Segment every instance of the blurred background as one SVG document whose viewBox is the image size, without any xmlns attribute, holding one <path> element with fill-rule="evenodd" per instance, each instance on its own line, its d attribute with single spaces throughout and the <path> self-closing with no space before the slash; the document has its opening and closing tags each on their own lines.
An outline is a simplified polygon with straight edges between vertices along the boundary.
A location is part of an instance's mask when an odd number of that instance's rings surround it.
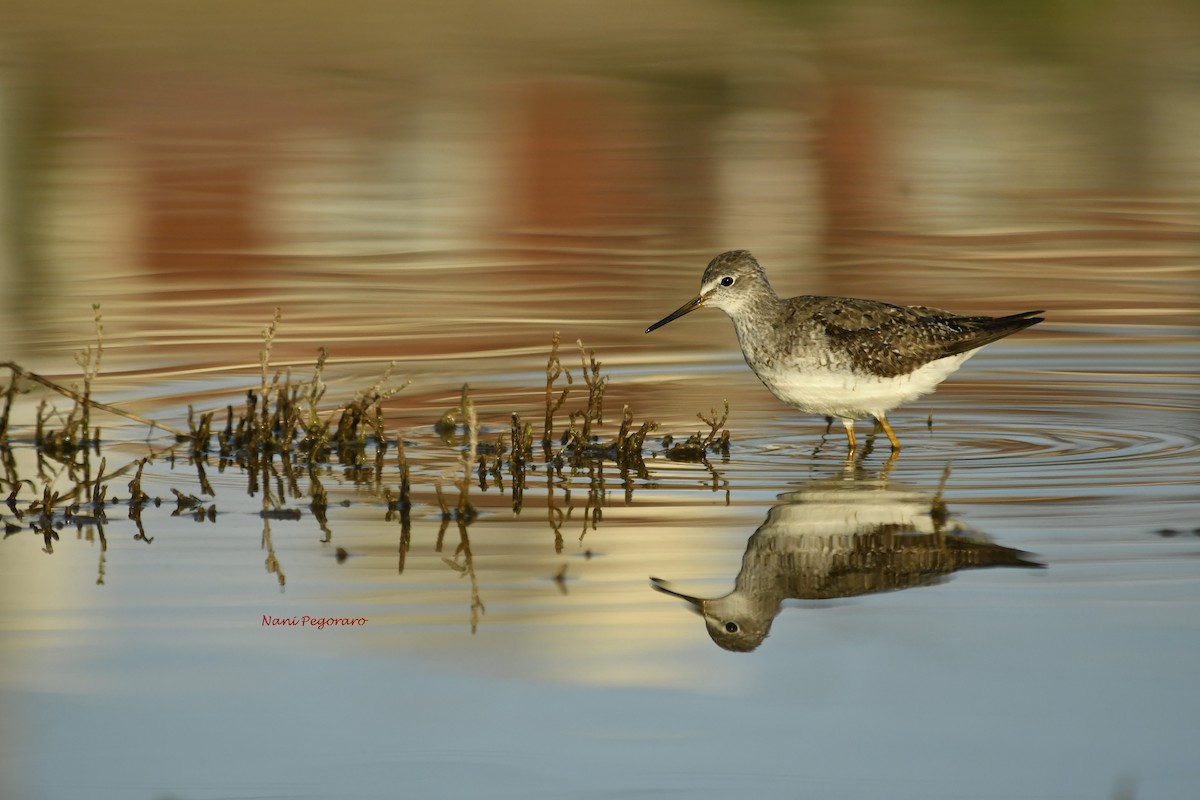
<svg viewBox="0 0 1200 800">
<path fill-rule="evenodd" d="M 160 457 L 146 469 L 147 491 L 166 498 L 139 539 L 118 505 L 104 533 L 69 525 L 51 554 L 6 505 L 0 560 L 0 796 L 50 798 L 397 797 L 728 796 L 854 798 L 1192 798 L 1195 788 L 1197 612 L 1196 548 L 1200 439 L 1196 336 L 1200 317 L 1200 5 L 1191 0 L 664 0 L 644 1 L 296 0 L 0 0 L 0 358 L 70 383 L 101 307 L 104 351 L 94 396 L 182 427 L 188 408 L 222 408 L 257 383 L 263 329 L 281 309 L 271 363 L 306 375 L 325 346 L 331 402 L 372 384 L 390 361 L 407 388 L 387 404 L 388 431 L 409 438 L 415 497 L 410 532 L 342 466 L 327 465 L 330 519 L 318 528 L 304 498 L 287 498 L 295 519 L 263 521 L 257 489 L 236 468 L 211 470 L 219 525 L 172 514 L 171 489 L 199 492 L 187 457 Z M 643 329 L 691 297 L 710 258 L 735 247 L 755 252 L 781 294 L 841 294 L 997 315 L 1044 307 L 1048 322 L 981 353 L 936 394 L 892 416 L 906 451 L 893 467 L 878 450 L 849 466 L 822 426 L 776 402 L 745 368 L 724 315 L 702 311 L 646 336 Z M 695 594 L 729 592 L 751 535 L 784 495 L 828 490 L 829 517 L 843 523 L 891 496 L 918 523 L 956 518 L 1050 568 L 975 572 L 948 585 L 784 612 L 759 653 L 719 652 L 696 617 L 647 585 L 651 574 Z M 695 414 L 731 402 L 732 456 L 705 466 L 651 458 L 648 476 L 534 472 L 521 514 L 503 488 L 478 494 L 470 578 L 431 494 L 458 457 L 430 428 L 470 382 L 487 437 L 542 409 L 547 351 L 556 330 L 575 375 L 579 338 L 604 362 L 610 426 L 624 403 L 678 435 L 696 430 Z M 369 616 L 368 629 L 320 633 L 261 629 L 261 614 Z M 108 464 L 146 457 L 147 430 L 104 417 Z M 21 395 L 13 415 L 20 478 L 44 477 L 28 440 L 36 401 Z"/>
<path fill-rule="evenodd" d="M 677 0 L 659 3 L 382 2 L 107 3 L 102 14 L 82 2 L 6 0 L 0 21 L 0 339 L 9 357 L 61 357 L 90 335 L 91 302 L 103 305 L 115 360 L 125 343 L 137 348 L 137 362 L 199 363 L 219 344 L 266 323 L 276 305 L 303 330 L 305 355 L 324 343 L 340 356 L 440 359 L 545 343 L 553 325 L 619 356 L 646 345 L 640 329 L 690 296 L 709 257 L 724 249 L 747 248 L 759 255 L 782 293 L 846 294 L 987 313 L 1049 306 L 1057 322 L 1177 322 L 1194 311 L 1200 211 L 1200 8 L 1177 0 L 1082 2 L 820 2 Z M 665 329 L 658 340 L 680 350 L 729 346 L 728 329 L 714 318 L 682 335 Z"/>
</svg>

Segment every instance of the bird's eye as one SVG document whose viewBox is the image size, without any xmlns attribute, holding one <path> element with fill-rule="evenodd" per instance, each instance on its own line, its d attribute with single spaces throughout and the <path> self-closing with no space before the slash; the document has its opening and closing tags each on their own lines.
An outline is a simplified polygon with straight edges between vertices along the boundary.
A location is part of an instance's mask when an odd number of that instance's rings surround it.
<svg viewBox="0 0 1200 800">
<path fill-rule="evenodd" d="M 724 628 L 728 633 L 737 633 L 739 629 L 737 623 L 731 621 L 725 623 Z M 731 281 L 733 279 L 726 279 Z"/>
<path fill-rule="evenodd" d="M 733 286 L 735 279 L 731 276 L 726 276 L 721 279 L 720 284 L 725 287 Z"/>
</svg>

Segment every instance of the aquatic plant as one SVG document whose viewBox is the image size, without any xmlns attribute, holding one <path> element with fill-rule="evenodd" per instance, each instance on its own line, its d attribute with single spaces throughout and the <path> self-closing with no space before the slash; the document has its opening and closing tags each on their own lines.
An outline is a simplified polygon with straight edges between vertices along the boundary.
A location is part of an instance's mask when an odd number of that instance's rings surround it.
<svg viewBox="0 0 1200 800">
<path fill-rule="evenodd" d="M 288 580 L 272 537 L 272 522 L 301 519 L 306 508 L 316 521 L 326 545 L 334 540 L 329 493 L 321 480 L 336 464 L 345 480 L 377 499 L 387 520 L 400 522 L 396 570 L 402 574 L 411 548 L 414 481 L 403 434 L 388 433 L 384 406 L 408 385 L 392 381 L 393 363 L 371 384 L 341 403 L 329 403 L 324 375 L 330 354 L 320 348 L 310 376 L 297 378 L 291 369 L 274 369 L 271 356 L 283 323 L 278 309 L 261 334 L 257 381 L 240 404 L 228 403 L 209 409 L 187 408 L 186 430 L 97 400 L 103 344 L 102 316 L 95 308 L 96 341 L 77 355 L 81 381 L 71 387 L 3 361 L 10 378 L 0 392 L 0 497 L 6 492 L 5 536 L 29 529 L 41 537 L 44 551 L 52 553 L 60 531 L 68 523 L 99 539 L 101 550 L 96 580 L 105 581 L 107 508 L 122 502 L 135 529 L 134 539 L 150 544 L 143 510 L 163 504 L 145 488 L 146 467 L 162 462 L 174 470 L 178 461 L 194 469 L 194 483 L 168 487 L 170 516 L 211 523 L 219 520 L 215 491 L 207 476 L 213 459 L 219 471 L 236 470 L 245 478 L 247 495 L 258 498 L 264 566 L 283 590 Z M 485 611 L 467 529 L 480 515 L 474 492 L 497 488 L 511 493 L 513 514 L 522 514 L 527 490 L 542 489 L 556 554 L 564 549 L 564 527 L 575 518 L 581 539 L 601 524 L 614 469 L 628 503 L 637 485 L 652 485 L 645 459 L 653 452 L 647 438 L 659 427 L 653 420 L 638 421 L 630 405 L 623 405 L 619 422 L 605 426 L 603 403 L 611 380 L 594 352 L 577 339 L 578 365 L 565 365 L 560 354 L 561 336 L 555 331 L 547 358 L 541 458 L 535 458 L 535 426 L 515 410 L 499 425 L 479 419 L 474 392 L 464 383 L 457 401 L 433 426 L 444 443 L 457 452 L 453 464 L 432 480 L 433 500 L 442 513 L 434 550 L 440 554 L 451 523 L 458 529 L 458 542 L 444 563 L 470 580 L 472 630 Z M 72 401 L 67 411 L 58 411 L 43 394 L 38 400 L 31 446 L 39 458 L 36 479 L 19 476 L 13 454 L 12 410 L 37 384 Z M 170 434 L 169 442 L 147 440 L 148 453 L 110 470 L 98 418 L 103 412 Z M 714 489 L 721 482 L 704 454 L 728 450 L 727 403 L 723 414 L 696 415 L 709 426 L 678 444 L 665 437 L 662 453 L 673 459 L 702 461 L 713 475 Z M 128 496 L 121 501 L 109 490 L 120 475 L 127 475 Z M 338 564 L 350 557 L 341 547 Z M 556 583 L 565 592 L 562 571 Z M 20 501 L 31 488 L 34 499 Z M 584 498 L 572 497 L 582 487 Z"/>
<path fill-rule="evenodd" d="M 683 442 L 676 442 L 670 437 L 663 437 L 664 455 L 672 460 L 685 461 L 704 461 L 710 450 L 719 451 L 728 457 L 730 444 L 730 435 L 728 430 L 724 428 L 729 416 L 728 400 L 724 400 L 724 412 L 718 418 L 716 409 L 711 409 L 708 417 L 698 412 L 696 416 L 709 427 L 708 434 L 698 431 Z"/>
<path fill-rule="evenodd" d="M 554 415 L 563 405 L 569 392 L 572 379 L 570 372 L 563 367 L 558 355 L 558 350 L 560 342 L 560 333 L 555 330 L 551 342 L 551 348 L 546 368 L 545 409 L 542 443 L 544 452 L 548 455 L 552 448 L 552 442 L 554 427 Z M 561 377 L 565 377 L 568 386 L 557 392 L 556 381 Z"/>
</svg>

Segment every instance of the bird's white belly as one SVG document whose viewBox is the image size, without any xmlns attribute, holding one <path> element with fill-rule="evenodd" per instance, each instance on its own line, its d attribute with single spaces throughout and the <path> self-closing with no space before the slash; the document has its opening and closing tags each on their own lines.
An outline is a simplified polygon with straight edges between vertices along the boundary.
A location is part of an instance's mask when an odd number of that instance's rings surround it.
<svg viewBox="0 0 1200 800">
<path fill-rule="evenodd" d="M 763 382 L 780 400 L 805 412 L 845 419 L 862 419 L 879 416 L 930 392 L 972 355 L 973 351 L 930 362 L 905 375 L 883 378 L 850 371 L 821 367 L 804 369 L 786 365 L 755 371 Z"/>
</svg>

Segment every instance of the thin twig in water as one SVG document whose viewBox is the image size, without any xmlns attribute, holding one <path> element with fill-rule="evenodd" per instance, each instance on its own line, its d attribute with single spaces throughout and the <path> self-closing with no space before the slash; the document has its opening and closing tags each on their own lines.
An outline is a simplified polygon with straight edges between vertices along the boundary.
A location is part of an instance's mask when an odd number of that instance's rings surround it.
<svg viewBox="0 0 1200 800">
<path fill-rule="evenodd" d="M 555 331 L 551 344 L 551 351 L 547 362 L 546 373 L 547 379 L 546 383 L 544 428 L 542 441 L 544 450 L 548 452 L 551 448 L 553 435 L 553 414 L 562 407 L 570 390 L 569 386 L 572 382 L 571 372 L 563 367 L 558 357 L 558 349 L 560 342 L 560 332 Z M 559 377 L 565 375 L 568 385 L 556 398 L 554 384 Z"/>
<path fill-rule="evenodd" d="M 136 422 L 160 429 L 184 439 L 190 438 L 188 433 L 155 420 L 150 419 L 114 406 L 85 397 L 74 391 L 38 374 L 26 370 L 13 362 L 0 362 L 0 367 L 5 367 L 21 377 L 36 382 L 77 402 L 86 404 L 93 408 L 117 415 Z"/>
</svg>

